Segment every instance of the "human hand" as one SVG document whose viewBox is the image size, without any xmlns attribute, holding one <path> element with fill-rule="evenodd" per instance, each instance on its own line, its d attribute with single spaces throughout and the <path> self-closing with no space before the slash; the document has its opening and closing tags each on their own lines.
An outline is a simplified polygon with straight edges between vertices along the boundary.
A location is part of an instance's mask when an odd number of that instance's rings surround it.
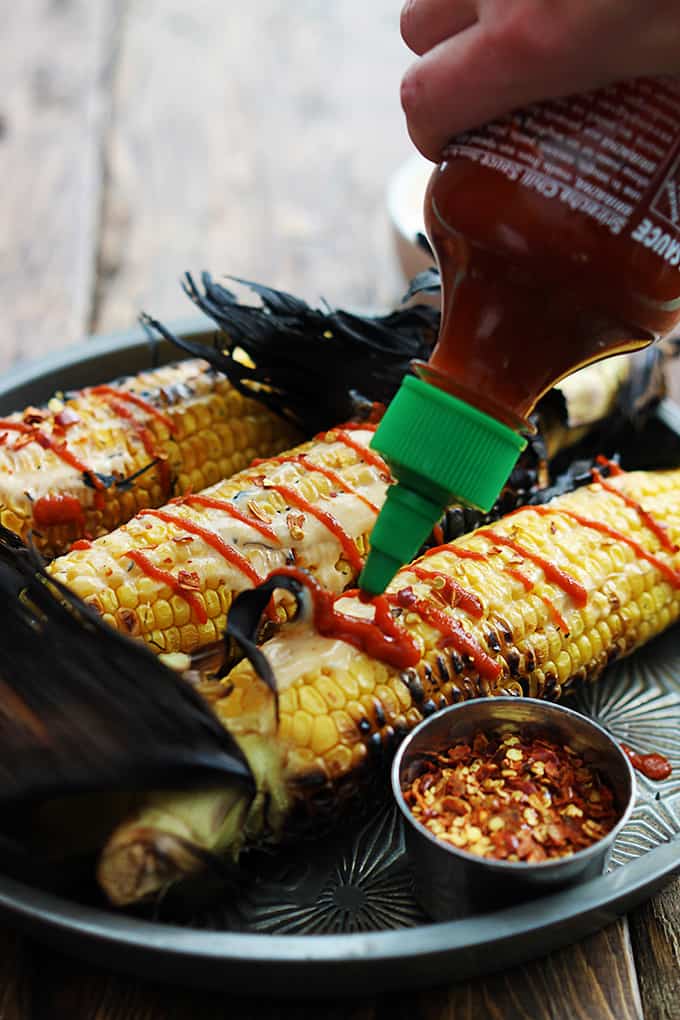
<svg viewBox="0 0 680 1020">
<path fill-rule="evenodd" d="M 407 0 L 402 12 L 401 27 L 404 40 L 421 59 L 409 69 L 402 82 L 401 98 L 411 139 L 425 156 L 437 162 L 445 145 L 458 133 L 532 102 L 589 90 L 610 82 L 642 75 L 680 72 L 680 3 L 676 0 Z"/>
</svg>

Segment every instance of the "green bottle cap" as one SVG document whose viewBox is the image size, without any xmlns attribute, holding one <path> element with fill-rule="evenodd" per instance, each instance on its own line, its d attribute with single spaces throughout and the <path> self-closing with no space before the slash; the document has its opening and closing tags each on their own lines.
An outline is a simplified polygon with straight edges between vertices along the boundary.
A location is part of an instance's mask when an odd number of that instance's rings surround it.
<svg viewBox="0 0 680 1020">
<path fill-rule="evenodd" d="M 485 512 L 492 507 L 527 442 L 521 435 L 495 419 L 442 390 L 415 377 L 407 376 L 388 408 L 370 445 L 384 456 L 397 480 L 390 488 L 371 535 L 371 548 L 359 581 L 361 589 L 373 594 L 382 593 L 402 565 L 412 560 L 450 502 L 467 504 Z"/>
</svg>

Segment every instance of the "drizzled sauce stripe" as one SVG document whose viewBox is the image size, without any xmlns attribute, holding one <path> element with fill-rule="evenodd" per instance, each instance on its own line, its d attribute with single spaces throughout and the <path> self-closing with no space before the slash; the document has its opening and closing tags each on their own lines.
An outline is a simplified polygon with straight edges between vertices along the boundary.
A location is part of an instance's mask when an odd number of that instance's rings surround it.
<svg viewBox="0 0 680 1020">
<path fill-rule="evenodd" d="M 356 452 L 363 461 L 376 468 L 382 477 L 389 478 L 390 474 L 387 466 L 385 462 L 380 456 L 358 442 L 350 436 L 346 430 L 340 429 L 332 429 L 327 433 L 321 434 L 320 438 L 327 436 L 331 436 L 337 441 L 343 444 Z"/>
<path fill-rule="evenodd" d="M 527 548 L 515 540 L 497 533 L 481 530 L 477 532 L 494 545 L 506 546 L 528 561 L 532 562 L 543 570 L 545 577 L 568 594 L 579 608 L 583 608 L 587 604 L 588 598 L 587 590 L 574 578 L 539 554 Z M 544 509 L 531 507 L 531 509 L 538 510 Z"/>
<path fill-rule="evenodd" d="M 569 633 L 568 625 L 551 599 L 545 595 L 539 594 L 538 596 L 548 609 L 551 617 L 556 626 L 566 634 Z M 529 578 L 520 570 L 509 564 L 503 564 L 503 571 L 520 582 L 526 592 L 532 591 L 535 586 L 533 581 Z"/>
<path fill-rule="evenodd" d="M 643 508 L 641 504 L 626 493 L 620 490 L 605 479 L 597 469 L 592 469 L 592 475 L 593 481 L 598 484 L 606 491 L 616 496 L 630 508 L 635 510 L 643 524 L 656 536 L 662 546 L 672 553 L 678 552 L 678 546 L 674 544 L 668 535 L 665 525 L 657 521 L 650 512 Z"/>
<path fill-rule="evenodd" d="M 225 513 L 244 524 L 254 529 L 274 544 L 280 546 L 281 542 L 273 529 L 254 516 L 246 514 L 237 509 L 232 503 L 218 498 L 199 494 L 189 494 L 170 501 L 174 505 L 180 505 L 197 506 L 216 509 Z"/>
<path fill-rule="evenodd" d="M 350 593 L 346 592 L 336 596 L 323 589 L 313 577 L 295 568 L 278 568 L 274 573 L 291 577 L 307 587 L 312 596 L 315 629 L 321 636 L 344 641 L 368 655 L 401 670 L 417 665 L 421 657 L 412 636 L 392 618 L 388 596 L 378 596 L 370 600 L 375 610 L 374 620 L 368 620 L 349 617 L 336 609 L 335 604 L 339 599 L 347 598 Z"/>
<path fill-rule="evenodd" d="M 101 490 L 105 488 L 104 484 L 94 471 L 90 468 L 62 443 L 35 427 L 21 423 L 0 419 L 0 428 L 19 432 L 30 440 L 37 443 L 45 449 L 49 449 L 59 458 L 82 474 L 86 475 L 95 489 Z"/>
<path fill-rule="evenodd" d="M 564 618 L 550 598 L 544 595 L 539 595 L 539 597 L 546 606 L 555 625 L 566 635 L 570 633 L 569 628 Z"/>
<path fill-rule="evenodd" d="M 199 623 L 203 624 L 207 622 L 208 617 L 202 600 L 197 592 L 182 585 L 174 575 L 152 563 L 144 554 L 137 550 L 129 550 L 123 554 L 131 560 L 148 576 L 154 580 L 169 587 L 171 591 L 186 601 L 193 610 Z"/>
<path fill-rule="evenodd" d="M 433 593 L 439 594 L 453 606 L 459 607 L 477 619 L 481 619 L 484 611 L 482 603 L 477 595 L 461 586 L 456 580 L 443 574 L 427 570 L 418 565 L 411 565 L 408 569 L 418 578 L 431 584 Z M 434 587 L 437 581 L 442 587 Z"/>
<path fill-rule="evenodd" d="M 312 504 L 306 499 L 293 487 L 281 484 L 268 482 L 267 489 L 278 493 L 292 505 L 314 517 L 327 528 L 330 533 L 338 540 L 348 561 L 355 571 L 360 572 L 363 566 L 363 560 L 357 549 L 353 539 L 348 534 L 333 515 Z"/>
<path fill-rule="evenodd" d="M 150 417 L 154 417 L 163 423 L 168 429 L 173 436 L 177 433 L 177 427 L 170 417 L 148 401 L 134 393 L 115 388 L 107 385 L 98 385 L 86 391 L 94 395 L 99 395 L 107 397 L 112 397 L 122 401 L 130 403 L 147 413 Z"/>
<path fill-rule="evenodd" d="M 295 462 L 300 464 L 305 467 L 308 472 L 317 472 L 321 474 L 334 484 L 336 488 L 353 496 L 363 503 L 373 512 L 379 514 L 379 507 L 372 502 L 348 483 L 334 470 L 325 466 L 310 461 L 304 454 L 300 454 L 295 458 Z"/>
<path fill-rule="evenodd" d="M 640 558 L 644 559 L 654 566 L 674 587 L 680 587 L 680 571 L 675 569 L 655 555 L 647 551 L 641 544 L 624 533 L 604 523 L 586 517 L 570 509 L 533 506 L 529 508 L 534 512 L 544 515 L 553 514 L 561 514 L 574 520 L 582 526 L 600 532 L 615 540 L 628 545 Z"/>
<path fill-rule="evenodd" d="M 431 549 L 424 553 L 420 560 L 426 560 L 444 550 L 450 552 L 459 558 L 473 560 L 479 562 L 488 562 L 488 557 L 485 553 L 456 546 L 455 544 L 449 543 L 436 548 Z"/>
<path fill-rule="evenodd" d="M 231 545 L 222 540 L 217 534 L 186 518 L 172 514 L 160 509 L 148 509 L 140 510 L 139 517 L 153 516 L 179 529 L 199 537 L 222 556 L 227 561 L 234 566 L 255 585 L 261 581 L 261 577 L 247 559 Z"/>
<path fill-rule="evenodd" d="M 161 483 L 165 493 L 169 492 L 171 485 L 170 471 L 167 459 L 160 455 L 156 446 L 154 436 L 146 426 L 119 400 L 117 391 L 112 391 L 113 395 L 108 393 L 108 388 L 102 387 L 106 391 L 101 394 L 114 412 L 122 419 L 130 423 L 132 429 L 139 439 L 150 459 L 159 461 L 159 471 Z"/>
<path fill-rule="evenodd" d="M 460 653 L 468 657 L 472 662 L 479 675 L 495 682 L 500 677 L 502 670 L 501 666 L 485 652 L 475 639 L 465 631 L 459 621 L 453 618 L 424 599 L 417 599 L 413 601 L 409 600 L 408 611 L 414 612 L 442 634 L 442 645 L 451 645 Z M 400 606 L 399 593 L 386 596 L 391 603 Z"/>
</svg>

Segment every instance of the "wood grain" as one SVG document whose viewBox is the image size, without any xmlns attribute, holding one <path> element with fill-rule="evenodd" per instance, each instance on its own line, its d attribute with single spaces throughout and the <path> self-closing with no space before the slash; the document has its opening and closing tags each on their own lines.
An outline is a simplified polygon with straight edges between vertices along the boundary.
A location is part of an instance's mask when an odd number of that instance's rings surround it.
<svg viewBox="0 0 680 1020">
<path fill-rule="evenodd" d="M 311 300 L 365 306 L 392 304 L 403 288 L 392 258 L 383 195 L 388 174 L 411 152 L 399 103 L 399 79 L 410 58 L 398 35 L 399 4 L 392 0 L 344 0 L 342 4 L 305 0 L 291 5 L 269 0 L 234 7 L 219 0 L 148 0 L 129 9 L 115 85 L 113 125 L 107 151 L 109 184 L 105 206 L 95 327 L 100 331 L 128 327 L 142 308 L 167 318 L 192 311 L 176 284 L 183 271 L 209 269 L 215 274 L 230 273 L 294 291 Z"/>
<path fill-rule="evenodd" d="M 102 137 L 107 115 L 113 41 L 121 0 L 23 0 L 2 5 L 2 59 L 0 63 L 0 177 L 3 191 L 0 206 L 0 247 L 2 314 L 0 321 L 0 367 L 65 345 L 88 333 L 94 280 L 102 180 Z"/>
<path fill-rule="evenodd" d="M 632 913 L 630 918 L 631 940 L 637 963 L 644 1014 L 648 1020 L 680 1020 L 680 878 L 659 895 Z"/>
<path fill-rule="evenodd" d="M 33 993 L 31 1020 L 52 1020 L 64 1018 L 76 1020 L 374 1020 L 375 1010 L 371 1002 L 283 1002 L 256 998 L 248 999 L 239 998 L 226 992 L 205 992 L 188 988 L 177 988 L 110 974 L 100 969 L 81 964 L 55 952 L 35 946 L 33 952 L 35 971 L 32 983 Z"/>
<path fill-rule="evenodd" d="M 426 991 L 386 995 L 375 999 L 304 1002 L 237 998 L 224 993 L 210 993 L 161 985 L 109 973 L 37 946 L 33 948 L 32 1020 L 50 1020 L 54 1015 L 94 1020 L 211 1020 L 312 1020 L 323 1016 L 327 1020 L 639 1020 L 643 1017 L 625 920 L 621 921 L 573 946 L 503 974 Z"/>
<path fill-rule="evenodd" d="M 484 978 L 409 996 L 393 996 L 381 1005 L 375 1020 L 641 1020 L 642 1014 L 634 964 L 629 942 L 626 922 L 622 920 L 576 944 L 520 967 Z"/>
</svg>

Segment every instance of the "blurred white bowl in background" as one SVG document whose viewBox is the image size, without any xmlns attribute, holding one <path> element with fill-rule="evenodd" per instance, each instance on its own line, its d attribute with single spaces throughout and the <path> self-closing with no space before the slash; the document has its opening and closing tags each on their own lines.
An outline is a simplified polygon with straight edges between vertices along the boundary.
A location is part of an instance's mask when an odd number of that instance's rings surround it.
<svg viewBox="0 0 680 1020">
<path fill-rule="evenodd" d="M 410 280 L 418 273 L 434 264 L 434 258 L 421 248 L 417 241 L 418 234 L 424 235 L 423 202 L 428 181 L 435 165 L 416 153 L 400 166 L 388 180 L 386 195 L 386 204 L 398 260 L 406 281 Z"/>
</svg>

